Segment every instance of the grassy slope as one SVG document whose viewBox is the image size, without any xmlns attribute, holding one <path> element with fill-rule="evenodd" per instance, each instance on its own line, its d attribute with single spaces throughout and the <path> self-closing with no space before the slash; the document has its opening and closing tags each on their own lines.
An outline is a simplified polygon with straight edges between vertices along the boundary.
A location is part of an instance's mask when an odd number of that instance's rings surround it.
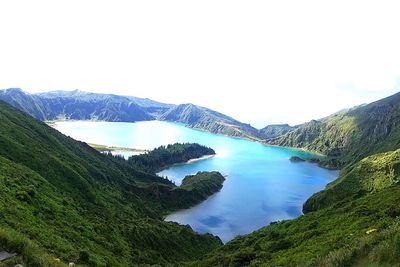
<svg viewBox="0 0 400 267">
<path fill-rule="evenodd" d="M 328 197 L 339 193 L 339 197 L 315 212 L 311 212 L 294 220 L 276 223 L 264 228 L 249 235 L 237 238 L 222 247 L 194 265 L 199 266 L 241 266 L 245 265 L 264 266 L 345 266 L 362 264 L 359 266 L 400 266 L 400 186 L 398 182 L 400 178 L 399 165 L 399 157 L 400 151 L 389 153 L 369 157 L 358 164 L 348 173 L 329 187 L 339 191 L 333 193 L 329 189 L 321 193 Z M 342 190 L 351 184 L 355 195 L 347 195 L 347 191 Z M 369 235 L 365 232 L 371 229 L 376 229 L 379 231 Z M 345 183 L 345 187 L 337 188 L 341 183 Z M 341 196 L 346 191 L 346 197 Z M 315 203 L 320 203 L 318 198 Z"/>
<path fill-rule="evenodd" d="M 159 185 L 173 191 L 174 186 L 167 181 L 154 175 L 141 172 L 126 164 L 121 164 L 118 160 L 99 153 L 85 144 L 66 137 L 55 130 L 23 113 L 5 104 L 0 101 L 0 232 L 4 233 L 0 238 L 0 244 L 3 249 L 16 249 L 9 238 L 14 230 L 35 246 L 39 247 L 43 255 L 49 254 L 64 261 L 72 260 L 83 264 L 105 266 L 129 266 L 133 263 L 162 263 L 192 260 L 220 245 L 220 240 L 208 235 L 195 234 L 191 229 L 162 221 L 160 215 L 166 210 L 162 203 L 153 198 L 149 188 Z M 19 246 L 15 251 L 22 253 L 26 261 L 32 250 L 24 251 L 24 246 Z M 46 264 L 39 263 L 28 266 L 41 266 Z"/>
<path fill-rule="evenodd" d="M 242 123 L 230 117 L 218 112 L 202 107 L 191 104 L 181 104 L 169 110 L 160 116 L 158 119 L 162 120 L 185 123 L 186 126 L 198 129 L 209 131 L 209 132 L 231 136 L 247 138 L 253 140 L 260 140 L 259 135 L 259 131 L 247 124 Z"/>
<path fill-rule="evenodd" d="M 400 148 L 400 106 L 400 93 L 370 104 L 354 108 L 346 112 L 339 113 L 331 116 L 321 121 L 313 121 L 305 124 L 283 136 L 277 138 L 271 141 L 272 144 L 285 146 L 300 147 L 326 154 L 331 158 L 329 165 L 343 166 L 354 163 L 363 158 L 377 153 L 391 151 Z"/>
<path fill-rule="evenodd" d="M 274 144 L 299 147 L 326 153 L 330 161 L 323 164 L 344 166 L 339 178 L 327 186 L 327 189 L 316 194 L 307 201 L 304 206 L 306 214 L 295 220 L 276 223 L 246 236 L 237 238 L 193 265 L 200 266 L 241 266 L 245 265 L 286 266 L 400 266 L 400 203 L 400 150 L 395 150 L 400 147 L 400 93 L 382 100 L 333 115 L 322 121 L 312 121 L 285 135 L 274 140 Z M 370 229 L 379 229 L 368 236 L 365 232 Z"/>
<path fill-rule="evenodd" d="M 275 125 L 269 125 L 259 130 L 260 136 L 264 139 L 268 140 L 273 139 L 277 137 L 282 136 L 289 132 L 294 130 L 295 128 L 296 127 L 292 127 L 287 124 L 277 124 Z"/>
<path fill-rule="evenodd" d="M 309 199 L 307 201 L 304 206 L 304 212 L 312 211 L 326 207 L 338 202 L 345 202 L 350 199 L 354 199 L 372 192 L 378 191 L 399 183 L 400 179 L 400 150 L 395 150 L 397 151 L 374 155 L 364 159 L 359 162 L 344 169 L 339 178 L 328 185 L 325 190 L 317 193 Z"/>
</svg>

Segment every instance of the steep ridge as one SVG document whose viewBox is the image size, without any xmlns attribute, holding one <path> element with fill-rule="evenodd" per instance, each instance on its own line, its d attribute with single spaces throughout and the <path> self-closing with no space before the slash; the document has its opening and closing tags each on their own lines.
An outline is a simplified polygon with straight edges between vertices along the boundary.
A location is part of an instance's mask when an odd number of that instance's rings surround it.
<svg viewBox="0 0 400 267">
<path fill-rule="evenodd" d="M 20 110 L 23 111 L 40 120 L 47 120 L 48 114 L 47 116 L 48 110 L 46 110 L 44 104 L 39 97 L 30 94 L 26 94 L 25 92 L 20 89 L 16 88 L 9 88 L 11 89 L 0 90 L 0 99 L 6 102 Z"/>
<path fill-rule="evenodd" d="M 365 159 L 353 166 L 342 174 L 338 180 L 329 185 L 327 189 L 310 198 L 305 205 L 306 214 L 296 219 L 274 223 L 246 236 L 238 237 L 200 260 L 191 266 L 339 266 L 399 266 L 400 256 L 400 150 L 375 155 Z"/>
<path fill-rule="evenodd" d="M 248 138 L 250 139 L 259 140 L 259 131 L 247 124 L 242 123 L 230 117 L 215 111 L 202 107 L 191 104 L 181 104 L 169 110 L 158 118 L 161 120 L 177 122 L 183 123 L 190 127 L 209 131 L 209 132 L 231 136 Z"/>
<path fill-rule="evenodd" d="M 342 172 L 341 177 L 328 185 L 326 189 L 313 195 L 304 205 L 304 212 L 314 211 L 334 204 L 340 202 L 346 201 L 352 198 L 357 198 L 366 194 L 382 190 L 386 188 L 399 183 L 400 179 L 400 150 L 395 150 L 397 151 L 373 155 L 362 160 L 346 168 Z"/>
<path fill-rule="evenodd" d="M 151 115 L 147 114 L 145 110 L 127 98 L 113 95 L 106 95 L 92 94 L 75 90 L 70 92 L 58 91 L 34 95 L 29 94 L 24 92 L 20 89 L 9 89 L 0 91 L 0 99 L 40 120 L 72 119 L 77 120 L 89 120 L 93 119 L 97 120 L 116 121 L 126 121 L 131 122 L 155 119 Z"/>
<path fill-rule="evenodd" d="M 298 147 L 320 152 L 326 154 L 331 160 L 330 164 L 337 167 L 356 162 L 365 157 L 375 153 L 384 152 L 400 148 L 400 92 L 394 95 L 367 105 L 360 106 L 347 111 L 338 113 L 320 121 L 311 121 L 284 135 L 269 141 L 270 144 L 283 146 Z"/>
<path fill-rule="evenodd" d="M 304 205 L 304 215 L 296 219 L 274 223 L 251 234 L 235 239 L 193 264 L 193 266 L 359 266 L 400 266 L 400 151 L 399 147 L 400 115 L 399 109 L 400 101 L 400 93 L 384 99 L 335 114 L 319 121 L 311 121 L 274 140 L 273 144 L 302 147 L 326 153 L 330 162 L 343 167 L 339 178 L 328 185 L 326 189 L 313 195 Z"/>
<path fill-rule="evenodd" d="M 174 106 L 174 105 L 162 103 L 149 99 L 142 98 L 131 96 L 121 96 L 110 94 L 103 94 L 93 93 L 77 90 L 72 91 L 53 91 L 42 93 L 35 94 L 36 96 L 47 99 L 56 99 L 60 100 L 62 99 L 77 100 L 88 103 L 94 102 L 94 103 L 98 102 L 127 103 L 134 104 L 136 108 L 141 110 L 136 112 L 145 113 L 151 117 L 148 119 L 153 119 L 157 116 L 163 113 L 167 110 Z M 113 121 L 117 119 L 120 120 L 133 121 L 135 120 L 135 110 L 132 110 L 130 116 L 117 118 L 123 115 L 118 114 L 118 110 L 114 110 L 116 119 L 108 118 L 108 120 Z"/>
<path fill-rule="evenodd" d="M 200 235 L 192 231 L 189 227 L 163 221 L 162 216 L 165 212 L 197 203 L 196 199 L 204 199 L 204 189 L 200 192 L 178 188 L 170 182 L 151 173 L 142 172 L 127 161 L 99 153 L 84 143 L 73 140 L 41 122 L 0 101 L 0 248 L 14 251 L 20 254 L 20 260 L 28 266 L 50 266 L 57 265 L 53 258 L 60 258 L 62 262 L 74 261 L 85 266 L 129 266 L 137 264 L 164 264 L 195 259 L 221 245 L 221 240 L 210 235 Z M 174 197 L 173 201 L 165 203 L 166 198 L 156 197 L 158 187 Z M 49 259 L 54 262 L 44 264 Z"/>
<path fill-rule="evenodd" d="M 260 130 L 259 132 L 261 137 L 264 139 L 268 140 L 273 139 L 277 137 L 282 136 L 289 132 L 294 130 L 296 127 L 289 126 L 288 124 L 277 124 L 273 125 L 269 125 L 261 129 Z"/>
</svg>

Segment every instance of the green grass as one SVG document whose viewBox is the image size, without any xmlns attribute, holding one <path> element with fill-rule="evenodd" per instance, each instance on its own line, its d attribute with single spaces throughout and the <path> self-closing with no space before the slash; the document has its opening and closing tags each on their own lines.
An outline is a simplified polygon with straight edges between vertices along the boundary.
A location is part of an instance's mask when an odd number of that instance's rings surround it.
<svg viewBox="0 0 400 267">
<path fill-rule="evenodd" d="M 299 147 L 322 153 L 329 157 L 321 165 L 336 167 L 344 167 L 349 164 L 353 164 L 366 157 L 378 153 L 392 151 L 400 148 L 400 112 L 400 93 L 392 96 L 370 104 L 354 108 L 348 111 L 331 116 L 321 121 L 311 121 L 300 126 L 296 129 L 282 136 L 276 138 L 270 141 L 271 144 L 294 147 Z"/>
<path fill-rule="evenodd" d="M 71 261 L 77 262 L 81 266 L 131 266 L 135 264 L 164 264 L 193 260 L 221 245 L 221 240 L 210 235 L 201 235 L 193 232 L 190 228 L 162 221 L 162 215 L 168 211 L 181 208 L 182 205 L 197 204 L 196 198 L 189 194 L 177 195 L 174 202 L 164 203 L 162 198 L 155 198 L 153 189 L 159 187 L 173 195 L 176 186 L 168 181 L 151 173 L 143 172 L 127 161 L 101 154 L 86 144 L 67 137 L 43 123 L 5 104 L 0 103 L 0 229 L 9 236 L 16 232 L 28 245 L 39 249 L 16 249 L 12 241 L 2 242 L 0 248 L 20 253 L 20 260 L 28 266 L 46 266 L 45 257 L 58 258 L 64 263 Z M 43 263 L 29 264 L 31 258 L 43 258 Z"/>
<path fill-rule="evenodd" d="M 378 192 L 366 195 L 358 199 L 345 202 L 332 207 L 312 212 L 293 220 L 275 223 L 251 234 L 235 239 L 209 255 L 201 261 L 193 264 L 195 266 L 242 266 L 246 265 L 257 266 L 345 266 L 354 265 L 366 257 L 368 263 L 374 262 L 380 266 L 384 264 L 391 265 L 400 262 L 399 230 L 400 221 L 399 217 L 400 213 L 400 187 L 395 185 Z M 367 235 L 366 230 L 377 228 L 378 232 Z M 397 233 L 392 236 L 388 233 Z M 382 245 L 385 249 L 380 248 Z"/>
<path fill-rule="evenodd" d="M 400 149 L 400 104 L 399 94 L 380 101 L 329 117 L 321 122 L 312 121 L 275 140 L 278 144 L 300 147 L 321 152 L 327 155 L 320 163 L 327 166 L 343 167 L 339 178 L 307 201 L 304 207 L 306 214 L 294 220 L 273 223 L 251 234 L 239 237 L 221 247 L 221 240 L 210 235 L 198 235 L 188 227 L 162 221 L 162 216 L 170 211 L 194 205 L 220 189 L 224 178 L 217 172 L 206 172 L 185 178 L 180 188 L 169 181 L 155 175 L 155 171 L 171 164 L 206 154 L 210 149 L 189 144 L 177 144 L 160 148 L 146 155 L 133 157 L 129 161 L 99 153 L 84 143 L 75 141 L 62 135 L 53 129 L 0 102 L 0 248 L 18 252 L 19 256 L 4 264 L 11 266 L 17 261 L 34 266 L 55 266 L 53 258 L 60 258 L 63 263 L 73 260 L 83 266 L 124 266 L 141 265 L 244 266 L 400 266 Z M 378 231 L 367 234 L 372 228 Z"/>
<path fill-rule="evenodd" d="M 305 212 L 311 211 L 327 207 L 338 202 L 345 202 L 349 199 L 357 198 L 371 192 L 375 192 L 399 183 L 400 179 L 400 150 L 395 150 L 397 151 L 373 155 L 362 160 L 356 164 L 343 169 L 340 177 L 336 180 L 328 185 L 326 189 L 317 193 L 306 201 L 304 208 Z"/>
<path fill-rule="evenodd" d="M 400 149 L 396 151 L 378 154 L 366 158 L 354 165 L 350 165 L 344 169 L 337 180 L 328 185 L 326 189 L 314 195 L 304 204 L 305 215 L 293 220 L 274 223 L 251 234 L 237 238 L 203 258 L 200 262 L 193 263 L 194 266 L 348 266 L 399 266 L 400 254 Z M 373 228 L 378 230 L 370 234 L 365 233 Z"/>
</svg>

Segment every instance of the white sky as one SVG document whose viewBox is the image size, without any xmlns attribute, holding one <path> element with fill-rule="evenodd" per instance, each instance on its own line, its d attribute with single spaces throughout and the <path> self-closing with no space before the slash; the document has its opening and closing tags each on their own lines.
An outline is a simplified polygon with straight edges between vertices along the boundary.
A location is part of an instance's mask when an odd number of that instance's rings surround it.
<svg viewBox="0 0 400 267">
<path fill-rule="evenodd" d="M 86 91 L 132 95 L 172 103 L 183 103 L 190 102 L 217 110 L 259 127 L 272 123 L 287 123 L 295 124 L 328 115 L 340 109 L 375 100 L 400 91 L 400 1 L 305 1 L 284 1 L 189 0 L 97 1 L 82 0 L 78 1 L 13 1 L 0 1 L 0 88 L 19 87 L 29 92 L 81 89 Z"/>
</svg>

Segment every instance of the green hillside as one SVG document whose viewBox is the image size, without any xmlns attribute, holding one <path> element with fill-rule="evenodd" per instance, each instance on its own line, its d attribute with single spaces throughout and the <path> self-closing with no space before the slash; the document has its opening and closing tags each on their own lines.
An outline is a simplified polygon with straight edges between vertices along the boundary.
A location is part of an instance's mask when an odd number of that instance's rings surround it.
<svg viewBox="0 0 400 267">
<path fill-rule="evenodd" d="M 175 202 L 163 203 L 161 198 L 154 198 L 154 188 L 162 187 L 167 191 L 174 192 L 177 188 L 172 183 L 153 174 L 139 171 L 127 162 L 98 152 L 84 143 L 76 141 L 63 135 L 57 131 L 0 101 L 0 249 L 5 249 L 19 253 L 22 261 L 29 266 L 50 266 L 57 264 L 53 258 L 58 258 L 63 262 L 73 261 L 87 266 L 129 266 L 134 263 L 143 264 L 165 263 L 193 260 L 219 246 L 222 241 L 210 235 L 200 235 L 194 232 L 188 227 L 162 221 L 162 213 L 179 208 L 185 203 L 195 204 L 193 193 L 179 195 Z M 52 261 L 51 265 L 46 263 L 46 258 Z"/>
<path fill-rule="evenodd" d="M 336 180 L 328 185 L 325 190 L 317 193 L 309 199 L 307 201 L 304 206 L 304 211 L 307 212 L 323 208 L 339 202 L 345 202 L 373 192 L 379 191 L 399 183 L 400 179 L 400 150 L 395 150 L 397 151 L 374 155 L 364 159 L 359 162 L 344 169 L 340 177 Z"/>
<path fill-rule="evenodd" d="M 295 129 L 295 127 L 292 127 L 287 124 L 277 124 L 275 125 L 269 125 L 261 129 L 260 130 L 260 136 L 264 139 L 268 140 L 273 139 L 277 137 L 282 136 L 291 131 Z"/>
<path fill-rule="evenodd" d="M 394 95 L 367 105 L 360 106 L 346 111 L 335 114 L 320 121 L 311 121 L 284 135 L 270 141 L 271 144 L 283 146 L 298 147 L 320 152 L 327 155 L 330 160 L 327 164 L 340 167 L 350 163 L 354 163 L 363 158 L 377 153 L 391 151 L 400 148 L 400 93 Z"/>
<path fill-rule="evenodd" d="M 272 140 L 272 144 L 299 147 L 324 153 L 328 156 L 321 164 L 342 168 L 339 178 L 304 203 L 305 215 L 293 220 L 276 222 L 249 235 L 238 237 L 223 246 L 218 238 L 193 232 L 190 227 L 162 221 L 162 216 L 170 211 L 195 205 L 220 189 L 225 178 L 217 172 L 202 172 L 185 178 L 179 187 L 153 173 L 171 164 L 207 154 L 213 154 L 212 149 L 193 144 L 176 144 L 159 148 L 145 155 L 132 157 L 127 161 L 115 156 L 102 154 L 85 144 L 64 136 L 55 130 L 0 101 L 0 249 L 18 252 L 19 256 L 2 265 L 11 266 L 22 261 L 28 266 L 60 266 L 67 261 L 74 261 L 84 266 L 176 265 L 183 266 L 400 266 L 400 93 L 382 100 L 340 112 L 321 120 L 301 125 Z"/>
<path fill-rule="evenodd" d="M 237 238 L 213 252 L 199 262 L 193 263 L 194 266 L 243 266 L 247 265 L 256 266 L 400 266 L 400 183 L 400 150 L 394 152 L 372 156 L 355 165 L 349 173 L 344 174 L 326 190 L 319 193 L 308 201 L 318 205 L 318 211 L 307 213 L 297 219 L 275 223 L 251 234 Z"/>
<path fill-rule="evenodd" d="M 228 116 L 204 107 L 197 106 L 192 104 L 182 104 L 172 108 L 157 118 L 161 120 L 184 123 L 187 126 L 194 128 L 208 131 L 212 133 L 222 134 L 230 136 L 246 138 L 254 140 L 261 140 L 259 132 L 260 131 L 247 124 L 242 123 Z"/>
<path fill-rule="evenodd" d="M 362 266 L 400 266 L 400 103 L 400 93 L 385 99 L 338 113 L 319 121 L 312 121 L 303 125 L 272 141 L 273 144 L 298 147 L 325 153 L 328 157 L 320 164 L 342 168 L 339 178 L 327 186 L 325 190 L 317 193 L 304 204 L 305 215 L 293 220 L 274 223 L 251 234 L 235 239 L 208 255 L 198 262 L 193 263 L 194 266 Z"/>
</svg>

